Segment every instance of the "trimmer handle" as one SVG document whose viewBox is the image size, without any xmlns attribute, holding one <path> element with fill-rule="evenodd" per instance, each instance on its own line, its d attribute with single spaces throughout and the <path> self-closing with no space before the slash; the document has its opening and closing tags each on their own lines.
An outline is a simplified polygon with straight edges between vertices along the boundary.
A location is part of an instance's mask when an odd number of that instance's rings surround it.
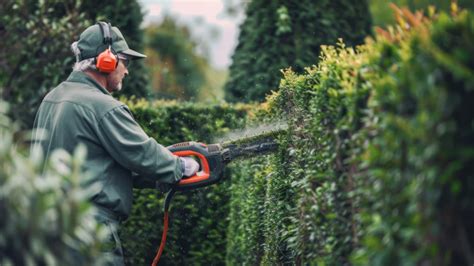
<svg viewBox="0 0 474 266">
<path fill-rule="evenodd" d="M 175 186 L 175 190 L 187 190 L 207 186 L 218 182 L 222 177 L 222 175 L 224 164 L 222 157 L 222 147 L 218 144 L 212 144 L 208 145 L 201 143 L 192 141 L 188 142 L 184 142 L 175 144 L 167 147 L 174 155 L 181 157 L 193 156 L 198 158 L 201 168 L 201 170 L 191 177 L 185 177 Z"/>
</svg>

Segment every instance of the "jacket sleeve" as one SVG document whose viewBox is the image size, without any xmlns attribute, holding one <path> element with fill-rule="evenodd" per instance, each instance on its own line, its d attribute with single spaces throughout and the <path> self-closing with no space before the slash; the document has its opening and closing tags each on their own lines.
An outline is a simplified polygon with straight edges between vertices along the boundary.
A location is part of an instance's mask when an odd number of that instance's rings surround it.
<svg viewBox="0 0 474 266">
<path fill-rule="evenodd" d="M 167 149 L 148 136 L 133 118 L 131 113 L 127 107 L 123 105 L 113 109 L 105 114 L 99 121 L 98 137 L 105 148 L 114 159 L 124 167 L 148 179 L 152 182 L 159 182 L 172 184 L 178 181 L 182 178 L 182 171 L 180 162 L 178 157 L 174 155 Z"/>
</svg>

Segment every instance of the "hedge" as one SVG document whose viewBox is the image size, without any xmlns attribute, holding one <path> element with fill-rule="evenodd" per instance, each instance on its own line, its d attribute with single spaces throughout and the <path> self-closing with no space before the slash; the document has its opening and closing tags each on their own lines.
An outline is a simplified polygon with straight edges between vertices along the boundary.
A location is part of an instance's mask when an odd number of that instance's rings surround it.
<svg viewBox="0 0 474 266">
<path fill-rule="evenodd" d="M 405 10 L 396 10 L 400 25 L 384 30 L 378 29 L 375 39 L 367 39 L 366 44 L 355 49 L 345 47 L 342 41 L 336 46 L 323 46 L 319 65 L 306 68 L 306 74 L 298 75 L 290 69 L 285 71 L 279 90 L 267 99 L 268 116 L 288 120 L 288 133 L 280 139 L 280 152 L 248 171 L 246 178 L 233 179 L 226 264 L 267 265 L 420 265 L 468 265 L 474 262 L 474 232 L 471 225 L 474 214 L 474 144 L 474 119 L 470 107 L 474 99 L 474 16 L 466 11 L 458 11 L 454 5 L 453 15 L 430 13 L 428 17 Z"/>
<path fill-rule="evenodd" d="M 223 265 L 225 261 L 226 245 L 227 241 L 226 234 L 228 220 L 229 180 L 221 184 L 197 190 L 177 193 L 172 202 L 170 213 L 170 226 L 166 248 L 160 261 L 160 265 Z M 243 127 L 252 106 L 248 105 L 204 104 L 196 104 L 171 101 L 162 101 L 152 102 L 131 100 L 127 102 L 138 123 L 142 125 L 146 133 L 165 146 L 180 142 L 193 140 L 208 143 L 214 142 L 217 138 L 234 129 Z M 163 226 L 163 211 L 164 195 L 153 189 L 134 190 L 134 203 L 132 212 L 130 217 L 122 227 L 120 234 L 124 243 L 126 262 L 131 265 L 145 265 L 151 263 L 160 243 Z"/>
</svg>

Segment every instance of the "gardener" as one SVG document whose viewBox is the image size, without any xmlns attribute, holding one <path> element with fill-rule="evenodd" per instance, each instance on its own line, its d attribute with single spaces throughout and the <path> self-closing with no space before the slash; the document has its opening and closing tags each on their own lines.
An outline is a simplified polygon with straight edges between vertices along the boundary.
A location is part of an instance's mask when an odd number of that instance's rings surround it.
<svg viewBox="0 0 474 266">
<path fill-rule="evenodd" d="M 198 170 L 199 164 L 191 158 L 180 158 L 175 156 L 145 133 L 134 119 L 128 107 L 112 97 L 111 92 L 121 91 L 123 78 L 128 75 L 128 68 L 131 60 L 145 58 L 146 56 L 129 48 L 119 29 L 103 22 L 99 23 L 88 28 L 81 34 L 79 40 L 71 45 L 77 60 L 68 79 L 49 92 L 43 100 L 36 115 L 34 137 L 35 143 L 40 143 L 47 158 L 53 150 L 61 148 L 71 153 L 79 143 L 87 147 L 87 156 L 84 166 L 89 178 L 86 183 L 98 182 L 102 188 L 91 198 L 99 211 L 98 220 L 110 229 L 113 247 L 114 265 L 123 265 L 123 252 L 117 233 L 117 226 L 129 215 L 132 204 L 132 187 L 155 187 L 155 183 L 162 184 L 174 184 L 184 176 L 193 176 Z"/>
</svg>

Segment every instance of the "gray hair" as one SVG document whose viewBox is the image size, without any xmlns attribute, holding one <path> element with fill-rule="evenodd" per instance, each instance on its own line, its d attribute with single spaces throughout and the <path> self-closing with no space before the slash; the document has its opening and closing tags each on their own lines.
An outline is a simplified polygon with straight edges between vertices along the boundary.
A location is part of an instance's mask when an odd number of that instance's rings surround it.
<svg viewBox="0 0 474 266">
<path fill-rule="evenodd" d="M 81 52 L 79 48 L 78 47 L 78 43 L 77 41 L 71 44 L 71 49 L 73 52 L 76 58 L 76 61 L 73 66 L 73 70 L 76 71 L 84 71 L 89 69 L 94 70 L 96 70 L 95 61 L 95 59 L 94 58 L 90 58 L 86 59 L 80 61 L 80 54 Z"/>
</svg>

